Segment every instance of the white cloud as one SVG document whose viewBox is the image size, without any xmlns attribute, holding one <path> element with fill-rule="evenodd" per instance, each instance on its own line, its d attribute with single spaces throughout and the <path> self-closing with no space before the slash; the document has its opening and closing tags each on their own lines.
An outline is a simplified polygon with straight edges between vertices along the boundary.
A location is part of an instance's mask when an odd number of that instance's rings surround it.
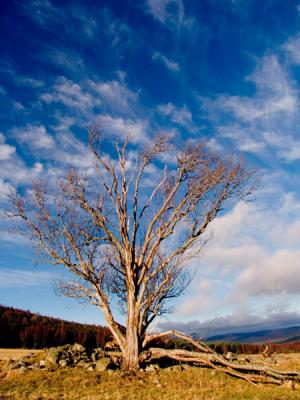
<svg viewBox="0 0 300 400">
<path fill-rule="evenodd" d="M 147 138 L 147 131 L 148 125 L 147 121 L 143 120 L 136 120 L 126 119 L 118 117 L 112 117 L 109 115 L 104 115 L 97 118 L 104 131 L 105 132 L 114 135 L 118 137 L 123 137 L 129 136 L 133 141 L 140 142 L 144 142 Z"/>
<path fill-rule="evenodd" d="M 83 173 L 83 169 L 87 174 L 92 173 L 93 165 L 93 156 L 89 151 L 87 146 L 82 142 L 75 137 L 72 133 L 68 132 L 61 132 L 56 136 L 57 150 L 52 152 L 49 156 L 49 160 L 50 159 L 57 161 L 64 167 L 71 167 L 79 168 Z"/>
<path fill-rule="evenodd" d="M 9 160 L 14 153 L 15 153 L 16 149 L 15 147 L 5 143 L 5 139 L 4 135 L 0 133 L 0 161 L 2 161 Z"/>
<path fill-rule="evenodd" d="M 147 0 L 148 11 L 153 15 L 153 17 L 163 24 L 168 24 L 179 28 L 183 23 L 185 18 L 185 14 L 184 5 L 182 0 Z"/>
<path fill-rule="evenodd" d="M 35 126 L 29 124 L 24 127 L 20 128 L 14 128 L 12 131 L 12 135 L 22 144 L 26 144 L 31 147 L 38 150 L 42 149 L 46 150 L 53 149 L 55 145 L 55 142 L 52 136 L 48 134 L 44 126 L 40 125 Z"/>
<path fill-rule="evenodd" d="M 192 267 L 197 272 L 188 294 L 183 299 L 178 308 L 176 318 L 198 318 L 200 314 L 203 318 L 207 318 L 211 315 L 218 315 L 226 313 L 235 313 L 244 311 L 250 313 L 256 310 L 263 313 L 268 309 L 277 310 L 280 306 L 284 310 L 296 308 L 299 300 L 300 281 L 299 264 L 300 254 L 299 250 L 300 240 L 300 200 L 292 193 L 285 194 L 282 187 L 273 191 L 268 186 L 269 178 L 265 177 L 262 185 L 263 193 L 258 194 L 259 201 L 252 203 L 239 202 L 231 211 L 215 219 L 209 228 L 206 237 L 212 236 L 212 240 L 202 251 L 202 258 L 193 261 Z M 222 303 L 222 312 L 219 311 Z M 280 305 L 284 300 L 286 304 Z"/>
<path fill-rule="evenodd" d="M 180 71 L 180 67 L 178 63 L 170 59 L 164 55 L 158 52 L 156 52 L 152 57 L 153 60 L 157 60 L 163 63 L 164 64 L 166 68 L 174 72 L 178 72 Z"/>
<path fill-rule="evenodd" d="M 181 126 L 189 130 L 194 130 L 195 126 L 193 120 L 191 111 L 185 106 L 181 108 L 175 107 L 172 103 L 168 102 L 170 103 L 158 105 L 158 109 L 159 113 L 163 115 L 169 117 L 172 122 Z"/>
<path fill-rule="evenodd" d="M 9 59 L 7 59 L 3 58 L 0 62 L 0 71 L 5 74 L 7 78 L 13 81 L 15 85 L 20 86 L 27 86 L 36 90 L 42 87 L 43 87 L 44 83 L 40 80 L 32 77 L 32 76 L 23 75 L 23 74 L 19 72 L 15 64 Z"/>
<path fill-rule="evenodd" d="M 249 266 L 238 278 L 236 282 L 236 296 L 241 297 L 247 296 L 270 295 L 277 295 L 282 293 L 293 294 L 299 294 L 300 290 L 300 280 L 299 267 L 300 251 L 297 250 L 281 249 L 270 255 L 269 254 Z"/>
<path fill-rule="evenodd" d="M 247 79 L 255 84 L 256 90 L 256 95 L 252 97 L 228 96 L 220 97 L 218 101 L 222 108 L 231 112 L 238 118 L 244 121 L 249 121 L 267 117 L 280 113 L 293 114 L 297 108 L 297 95 L 292 83 L 283 67 L 279 62 L 278 58 L 274 55 L 264 57 L 260 62 L 256 69 Z"/>
<path fill-rule="evenodd" d="M 0 268 L 0 288 L 4 289 L 11 288 L 34 287 L 39 286 L 43 286 L 49 284 L 56 276 L 54 273 L 41 271 L 28 271 L 19 269 L 7 268 Z"/>
<path fill-rule="evenodd" d="M 27 166 L 23 160 L 17 155 L 8 160 L 1 164 L 0 174 L 0 178 L 1 178 L 15 185 L 20 184 L 30 183 L 34 180 L 40 177 L 43 170 L 43 166 L 40 162 L 36 162 L 33 166 Z"/>
<path fill-rule="evenodd" d="M 137 103 L 138 99 L 138 93 L 131 90 L 127 87 L 124 81 L 122 74 L 120 74 L 120 81 L 114 80 L 105 82 L 101 82 L 89 81 L 88 83 L 91 89 L 93 90 L 94 96 L 101 98 L 101 106 L 106 108 L 115 113 L 128 113 L 132 114 Z"/>
<path fill-rule="evenodd" d="M 115 115 L 125 114 L 131 116 L 135 115 L 138 108 L 138 92 L 135 92 L 128 88 L 124 80 L 123 74 L 119 72 L 119 79 L 105 82 L 101 81 L 88 80 L 84 80 L 79 83 L 70 80 L 64 77 L 58 78 L 52 89 L 41 95 L 41 99 L 46 103 L 50 104 L 61 103 L 68 109 L 68 113 L 76 113 L 80 121 L 85 120 L 89 122 L 94 119 L 99 112 L 103 113 L 108 112 Z"/>
<path fill-rule="evenodd" d="M 300 158 L 300 142 L 295 131 L 295 126 L 299 123 L 298 108 L 299 100 L 296 85 L 291 76 L 289 69 L 281 62 L 278 55 L 274 54 L 265 56 L 258 61 L 255 70 L 245 79 L 254 85 L 255 93 L 247 96 L 232 96 L 223 94 L 218 96 L 215 100 L 207 99 L 201 99 L 203 108 L 210 113 L 211 118 L 214 122 L 220 137 L 231 140 L 240 151 L 255 153 L 264 157 L 268 154 L 275 155 L 282 161 L 290 163 Z"/>
<path fill-rule="evenodd" d="M 50 0 L 27 0 L 22 3 L 22 7 L 24 14 L 30 18 L 44 29 L 53 29 L 53 26 L 59 27 L 60 26 L 67 35 L 78 40 L 88 40 L 94 37 L 98 27 L 97 20 L 94 14 L 87 9 L 75 4 L 64 6 L 55 6 Z"/>
<path fill-rule="evenodd" d="M 203 279 L 198 283 L 194 289 L 196 293 L 196 295 L 192 301 L 189 299 L 181 302 L 176 310 L 178 314 L 182 315 L 184 317 L 188 317 L 200 314 L 203 309 L 208 306 L 211 301 L 211 295 L 214 289 L 214 284 L 211 280 L 207 279 Z"/>
<path fill-rule="evenodd" d="M 166 330 L 173 329 L 189 333 L 189 334 L 198 333 L 200 336 L 205 337 L 225 333 L 250 332 L 268 329 L 276 329 L 283 327 L 291 326 L 300 324 L 300 314 L 297 312 L 278 312 L 274 313 L 270 313 L 268 316 L 256 315 L 252 313 L 236 313 L 220 317 L 210 318 L 202 322 L 197 320 L 186 322 L 173 321 L 161 322 L 158 327 L 162 330 Z"/>
<path fill-rule="evenodd" d="M 38 55 L 37 58 L 53 63 L 54 65 L 58 65 L 62 67 L 68 71 L 80 73 L 84 73 L 83 72 L 85 68 L 83 61 L 78 53 L 69 49 L 59 48 L 50 48 L 46 54 Z"/>
<path fill-rule="evenodd" d="M 284 51 L 286 51 L 287 55 L 291 58 L 292 63 L 299 64 L 300 64 L 300 36 L 298 35 L 296 36 L 291 38 L 285 43 L 283 47 Z"/>
<path fill-rule="evenodd" d="M 275 132 L 264 132 L 263 137 L 266 143 L 270 144 L 278 149 L 277 153 L 279 157 L 287 162 L 292 162 L 300 158 L 300 140 L 295 139 L 291 134 L 287 134 Z"/>
<path fill-rule="evenodd" d="M 93 166 L 93 157 L 88 150 L 87 145 L 78 139 L 69 131 L 69 127 L 75 123 L 74 118 L 64 117 L 59 117 L 58 122 L 58 126 L 53 128 L 57 131 L 55 136 L 48 134 L 46 128 L 43 126 L 38 126 L 28 125 L 24 127 L 14 128 L 11 132 L 18 141 L 25 145 L 33 155 L 43 155 L 44 160 L 44 164 L 36 163 L 33 169 L 34 173 L 38 175 L 43 171 L 46 176 L 48 174 L 53 175 L 53 170 L 54 170 L 61 175 L 66 168 L 71 167 L 79 168 L 87 173 Z M 56 167 L 53 169 L 52 161 L 56 161 Z"/>
<path fill-rule="evenodd" d="M 64 77 L 60 77 L 55 84 L 51 91 L 52 92 L 45 93 L 40 96 L 42 100 L 47 103 L 62 103 L 68 108 L 75 111 L 79 111 L 85 115 L 90 114 L 94 107 L 100 104 L 98 99 L 94 98 L 87 90 L 77 83 L 71 81 Z"/>
<path fill-rule="evenodd" d="M 0 200 L 5 199 L 7 199 L 6 198 L 10 192 L 11 185 L 7 182 L 4 181 L 4 179 L 0 178 Z"/>
<path fill-rule="evenodd" d="M 226 138 L 233 139 L 238 146 L 239 150 L 246 152 L 255 153 L 260 153 L 264 150 L 266 145 L 263 140 L 258 140 L 254 137 L 250 137 L 250 132 L 242 128 L 238 125 L 233 125 L 231 126 L 223 126 L 219 127 L 218 131 L 221 137 Z"/>
</svg>

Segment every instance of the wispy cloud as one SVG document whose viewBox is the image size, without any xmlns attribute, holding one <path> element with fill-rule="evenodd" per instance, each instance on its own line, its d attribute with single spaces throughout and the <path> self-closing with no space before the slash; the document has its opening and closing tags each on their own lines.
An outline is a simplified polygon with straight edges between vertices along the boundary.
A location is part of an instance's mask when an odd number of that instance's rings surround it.
<svg viewBox="0 0 300 400">
<path fill-rule="evenodd" d="M 285 294 L 283 293 L 299 295 L 300 290 L 299 263 L 300 251 L 293 249 L 285 249 L 283 248 L 265 256 L 257 260 L 246 269 L 237 279 L 236 284 L 235 294 L 240 297 L 245 296 L 263 296 Z"/>
<path fill-rule="evenodd" d="M 195 129 L 195 123 L 194 125 L 192 114 L 190 110 L 185 106 L 181 108 L 175 106 L 170 102 L 166 104 L 162 104 L 158 106 L 158 112 L 162 115 L 169 118 L 173 123 L 191 131 Z"/>
<path fill-rule="evenodd" d="M 296 312 L 278 312 L 276 313 L 272 313 L 267 316 L 262 316 L 249 313 L 237 313 L 230 315 L 219 317 L 201 322 L 202 321 L 195 320 L 188 322 L 176 322 L 169 321 L 160 323 L 158 327 L 162 330 L 166 330 L 173 329 L 189 333 L 190 334 L 196 333 L 203 337 L 205 337 L 225 333 L 250 332 L 266 329 L 276 329 L 283 327 L 291 326 L 300 324 L 300 314 Z"/>
<path fill-rule="evenodd" d="M 119 72 L 119 79 L 110 81 L 97 81 L 90 79 L 77 82 L 71 80 L 64 77 L 58 78 L 53 87 L 47 92 L 41 95 L 41 100 L 48 104 L 62 104 L 70 111 L 75 112 L 80 116 L 90 118 L 93 114 L 101 112 L 108 112 L 115 114 L 122 114 L 133 115 L 137 106 L 138 98 L 138 93 L 129 89 L 125 82 L 123 74 Z"/>
<path fill-rule="evenodd" d="M 26 165 L 26 163 L 19 156 L 15 156 L 6 162 L 1 163 L 0 177 L 6 181 L 11 183 L 15 185 L 22 184 L 30 183 L 34 180 L 41 176 L 41 174 L 44 168 L 42 163 L 36 162 L 31 166 Z"/>
<path fill-rule="evenodd" d="M 286 308 L 296 309 L 299 299 L 300 280 L 297 273 L 299 265 L 300 224 L 297 218 L 300 207 L 300 203 L 293 193 L 279 195 L 279 189 L 267 183 L 271 178 L 264 179 L 263 187 L 266 192 L 260 194 L 258 203 L 238 203 L 232 211 L 215 219 L 207 233 L 208 237 L 212 236 L 213 240 L 202 252 L 203 257 L 192 265 L 197 274 L 190 290 L 193 301 L 188 296 L 181 301 L 178 307 L 177 315 L 182 318 L 196 318 L 200 315 L 207 319 L 211 314 L 218 315 L 221 295 L 223 312 L 239 313 L 245 306 L 249 312 L 257 307 L 262 312 L 266 312 L 266 308 L 272 304 L 274 309 L 278 308 L 280 302 L 286 301 Z"/>
<path fill-rule="evenodd" d="M 57 67 L 58 66 L 68 73 L 82 74 L 86 73 L 86 67 L 83 59 L 81 55 L 76 51 L 68 48 L 60 47 L 55 47 L 47 46 L 43 52 L 38 54 L 34 55 L 34 58 L 40 61 L 44 61 L 44 62 L 53 64 Z"/>
<path fill-rule="evenodd" d="M 65 6 L 62 5 L 58 6 L 49 0 L 25 0 L 22 5 L 22 9 L 25 15 L 43 28 L 49 30 L 53 29 L 53 26 L 60 26 L 62 31 L 74 40 L 90 40 L 95 34 L 98 27 L 97 21 L 94 16 L 92 11 L 90 12 L 89 8 L 82 7 L 78 4 L 74 4 Z"/>
<path fill-rule="evenodd" d="M 16 152 L 16 148 L 13 146 L 5 143 L 5 139 L 4 135 L 0 133 L 0 161 L 4 161 L 10 159 L 12 155 Z"/>
<path fill-rule="evenodd" d="M 8 79 L 18 86 L 23 86 L 31 88 L 36 90 L 43 87 L 44 86 L 44 82 L 42 80 L 34 78 L 34 77 L 26 75 L 20 72 L 15 64 L 11 59 L 7 58 L 3 58 L 0 63 L 0 72 L 5 75 L 6 79 Z"/>
<path fill-rule="evenodd" d="M 84 115 L 92 113 L 94 107 L 100 104 L 99 102 L 100 100 L 93 97 L 83 86 L 64 77 L 60 77 L 55 84 L 52 89 L 52 90 L 46 93 L 42 94 L 41 99 L 46 103 L 61 103 L 68 108 L 75 111 L 79 112 Z"/>
<path fill-rule="evenodd" d="M 147 132 L 148 124 L 146 120 L 136 120 L 126 119 L 119 117 L 113 117 L 109 115 L 104 115 L 97 118 L 106 133 L 111 134 L 117 137 L 122 137 L 129 136 L 133 141 L 140 142 L 144 142 L 147 138 Z"/>
<path fill-rule="evenodd" d="M 292 37 L 284 44 L 283 49 L 291 59 L 290 61 L 293 63 L 298 64 L 300 64 L 300 35 L 296 35 L 295 37 Z M 300 5 L 299 7 L 299 12 L 300 10 Z"/>
<path fill-rule="evenodd" d="M 185 18 L 185 14 L 184 5 L 182 0 L 147 0 L 147 6 L 148 10 L 153 16 L 156 19 L 163 24 L 168 24 L 179 28 L 183 22 Z"/>
<path fill-rule="evenodd" d="M 174 72 L 179 72 L 180 70 L 180 68 L 179 63 L 172 60 L 168 58 L 164 55 L 156 51 L 152 57 L 153 60 L 156 60 L 162 62 L 165 66 L 168 69 Z"/>
<path fill-rule="evenodd" d="M 18 269 L 6 268 L 0 268 L 0 288 L 4 289 L 13 288 L 19 288 L 45 286 L 50 282 L 55 279 L 56 275 L 54 273 L 41 271 L 35 270 L 37 271 L 30 271 Z"/>
<path fill-rule="evenodd" d="M 0 178 L 0 201 L 2 200 L 6 200 L 6 199 L 10 192 L 11 188 L 11 186 L 9 182 L 5 182 L 3 178 Z"/>
<path fill-rule="evenodd" d="M 292 114 L 296 112 L 297 102 L 297 94 L 292 82 L 276 56 L 265 56 L 259 63 L 255 71 L 246 78 L 255 85 L 256 91 L 255 96 L 242 97 L 238 96 L 221 96 L 218 100 L 220 107 L 227 111 L 232 112 L 235 117 L 243 121 L 250 121 L 267 118 L 276 117 L 281 113 Z"/>
<path fill-rule="evenodd" d="M 266 151 L 273 152 L 281 161 L 290 162 L 300 159 L 299 146 L 299 140 L 295 137 L 294 127 L 299 121 L 297 110 L 299 102 L 298 93 L 295 83 L 291 77 L 288 69 L 279 61 L 279 57 L 275 54 L 266 56 L 259 60 L 255 69 L 245 80 L 252 83 L 255 90 L 254 94 L 242 96 L 219 95 L 215 100 L 207 99 L 202 99 L 202 107 L 207 111 L 214 122 L 220 137 L 234 141 L 240 151 L 266 155 Z"/>
<path fill-rule="evenodd" d="M 13 128 L 11 134 L 17 139 L 19 143 L 24 144 L 30 144 L 33 148 L 38 149 L 44 149 L 46 150 L 53 149 L 55 145 L 55 142 L 52 136 L 48 134 L 44 126 L 38 125 L 39 126 L 29 125 L 29 124 L 24 127 L 20 128 Z"/>
</svg>

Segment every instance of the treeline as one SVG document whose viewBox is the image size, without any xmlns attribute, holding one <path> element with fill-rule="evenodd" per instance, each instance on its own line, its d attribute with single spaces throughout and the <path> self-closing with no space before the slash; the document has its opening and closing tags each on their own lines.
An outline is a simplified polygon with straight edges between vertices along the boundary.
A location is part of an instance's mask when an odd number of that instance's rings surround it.
<svg viewBox="0 0 300 400">
<path fill-rule="evenodd" d="M 229 351 L 236 354 L 253 354 L 262 353 L 265 349 L 267 345 L 269 353 L 296 353 L 300 352 L 300 341 L 296 342 L 286 343 L 273 343 L 269 342 L 260 344 L 243 344 L 236 342 L 229 343 L 223 342 L 209 343 L 209 346 L 216 351 L 222 354 L 226 354 Z"/>
<path fill-rule="evenodd" d="M 247 344 L 236 342 L 207 342 L 206 344 L 212 349 L 220 354 L 226 354 L 227 352 L 231 352 L 237 354 L 256 354 L 264 352 L 267 345 L 268 347 L 268 353 L 296 353 L 300 352 L 300 341 L 295 342 L 287 343 L 271 343 L 269 342 L 257 344 Z M 197 351 L 192 344 L 180 339 L 176 339 L 159 339 L 154 343 L 151 344 L 151 346 L 156 347 L 164 347 L 170 349 L 181 349 L 193 351 Z"/>
<path fill-rule="evenodd" d="M 89 325 L 66 321 L 55 318 L 43 316 L 26 311 L 0 305 L 0 347 L 5 348 L 40 348 L 58 346 L 70 343 L 79 343 L 88 348 L 104 347 L 105 343 L 112 339 L 111 334 L 108 328 L 94 325 Z"/>
</svg>

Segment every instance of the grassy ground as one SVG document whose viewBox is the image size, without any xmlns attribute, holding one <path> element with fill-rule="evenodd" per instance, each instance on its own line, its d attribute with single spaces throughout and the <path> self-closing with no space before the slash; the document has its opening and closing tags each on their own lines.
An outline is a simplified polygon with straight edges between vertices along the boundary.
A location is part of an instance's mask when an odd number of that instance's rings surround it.
<svg viewBox="0 0 300 400">
<path fill-rule="evenodd" d="M 261 400 L 300 399 L 300 386 L 294 390 L 287 385 L 283 386 L 266 385 L 256 386 L 211 370 L 194 367 L 182 371 L 177 367 L 173 370 L 163 369 L 158 372 L 147 373 L 141 372 L 136 377 L 125 377 L 119 372 L 102 372 L 88 371 L 77 368 L 60 369 L 53 372 L 39 371 L 7 371 L 3 361 L 0 365 L 0 400 L 63 400 L 104 400 L 108 399 L 119 400 L 123 399 L 142 400 L 150 400 L 155 399 L 163 400 L 202 399 L 227 400 L 250 399 Z M 279 368 L 295 369 L 300 370 L 300 355 L 289 357 L 281 357 L 279 361 Z"/>
<path fill-rule="evenodd" d="M 7 360 L 11 358 L 16 360 L 21 358 L 31 353 L 38 353 L 41 351 L 39 350 L 35 350 L 17 349 L 0 349 L 0 360 Z"/>
</svg>

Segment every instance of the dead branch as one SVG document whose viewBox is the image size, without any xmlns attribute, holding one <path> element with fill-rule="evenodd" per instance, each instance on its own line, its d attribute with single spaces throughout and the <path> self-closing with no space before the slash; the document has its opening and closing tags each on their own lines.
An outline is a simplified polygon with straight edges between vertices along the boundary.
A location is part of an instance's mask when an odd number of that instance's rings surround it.
<svg viewBox="0 0 300 400">
<path fill-rule="evenodd" d="M 151 341 L 152 341 L 159 338 L 170 336 L 174 336 L 182 339 L 192 344 L 196 348 L 206 353 L 213 353 L 213 350 L 206 345 L 205 343 L 194 340 L 193 338 L 181 332 L 174 330 L 170 330 L 168 331 L 156 334 L 150 334 L 146 336 L 144 340 L 142 345 L 144 349 Z"/>
<path fill-rule="evenodd" d="M 171 350 L 160 348 L 151 348 L 143 352 L 140 356 L 140 361 L 143 363 L 148 363 L 153 361 L 157 361 L 162 358 L 168 358 L 175 361 L 214 369 L 220 371 L 229 375 L 234 376 L 252 383 L 271 383 L 280 385 L 287 381 L 300 382 L 300 373 L 295 371 L 279 371 L 267 367 L 249 363 L 245 364 L 231 363 L 221 356 L 213 351 L 210 353 L 205 353 L 183 350 Z"/>
</svg>

